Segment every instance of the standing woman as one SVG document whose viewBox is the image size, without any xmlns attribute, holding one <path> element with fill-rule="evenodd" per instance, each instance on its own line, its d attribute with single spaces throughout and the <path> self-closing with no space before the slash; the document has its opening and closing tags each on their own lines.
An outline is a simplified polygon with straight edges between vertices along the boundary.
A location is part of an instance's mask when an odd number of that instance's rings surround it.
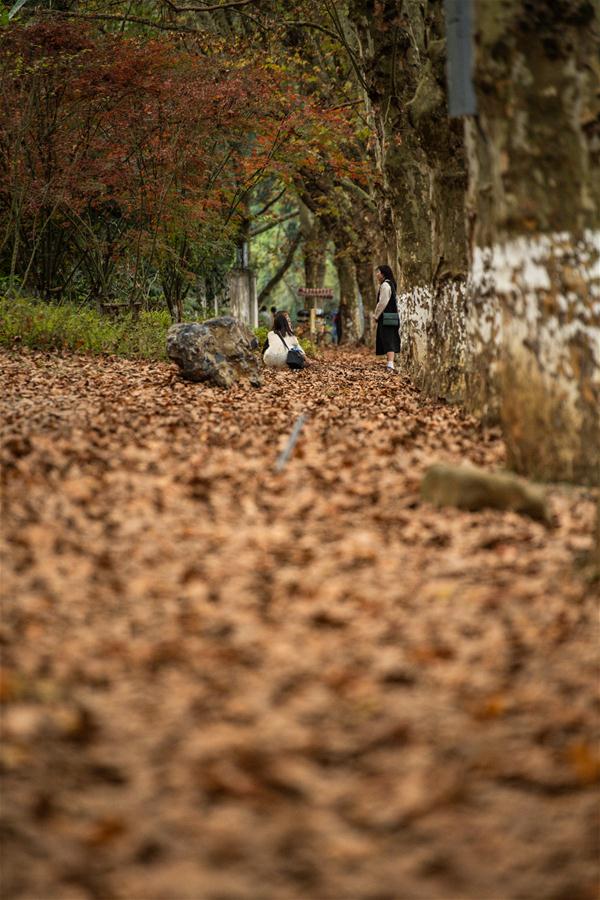
<svg viewBox="0 0 600 900">
<path fill-rule="evenodd" d="M 395 279 L 391 268 L 387 265 L 381 265 L 376 268 L 376 278 L 379 285 L 376 307 L 373 316 L 377 323 L 376 340 L 376 355 L 387 355 L 386 371 L 394 372 L 394 355 L 400 351 L 399 314 Z"/>
</svg>

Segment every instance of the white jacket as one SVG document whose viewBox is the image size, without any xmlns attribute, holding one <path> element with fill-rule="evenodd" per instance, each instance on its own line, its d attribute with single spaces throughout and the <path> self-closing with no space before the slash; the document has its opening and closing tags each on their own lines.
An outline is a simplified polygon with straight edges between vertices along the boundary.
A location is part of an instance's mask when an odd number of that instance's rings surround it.
<svg viewBox="0 0 600 900">
<path fill-rule="evenodd" d="M 293 335 L 286 335 L 284 340 L 287 346 L 285 346 L 280 336 L 275 331 L 269 331 L 268 336 L 268 346 L 264 352 L 263 356 L 263 360 L 266 365 L 270 367 L 285 367 L 288 350 L 295 348 L 304 353 L 300 346 L 297 338 Z"/>
<path fill-rule="evenodd" d="M 389 282 L 385 281 L 381 285 L 379 292 L 379 300 L 374 311 L 374 317 L 377 321 L 385 309 L 391 297 L 391 286 Z"/>
</svg>

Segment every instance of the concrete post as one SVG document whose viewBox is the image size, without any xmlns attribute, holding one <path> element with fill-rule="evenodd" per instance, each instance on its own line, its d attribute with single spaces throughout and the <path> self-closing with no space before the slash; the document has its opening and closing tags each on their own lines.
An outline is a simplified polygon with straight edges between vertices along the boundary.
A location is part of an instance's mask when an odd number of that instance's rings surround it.
<svg viewBox="0 0 600 900">
<path fill-rule="evenodd" d="M 228 281 L 231 315 L 252 328 L 258 327 L 258 312 L 256 282 L 256 276 L 252 269 L 236 268 L 231 271 L 228 276 Z"/>
</svg>

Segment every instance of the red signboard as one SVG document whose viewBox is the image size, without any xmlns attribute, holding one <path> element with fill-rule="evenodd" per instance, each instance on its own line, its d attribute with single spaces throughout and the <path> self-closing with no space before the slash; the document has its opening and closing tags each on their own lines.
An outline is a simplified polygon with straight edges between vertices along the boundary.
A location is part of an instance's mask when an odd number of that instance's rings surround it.
<svg viewBox="0 0 600 900">
<path fill-rule="evenodd" d="M 302 287 L 298 289 L 298 294 L 302 296 L 306 296 L 319 297 L 324 298 L 333 299 L 334 295 L 333 289 L 327 288 L 304 288 Z"/>
</svg>

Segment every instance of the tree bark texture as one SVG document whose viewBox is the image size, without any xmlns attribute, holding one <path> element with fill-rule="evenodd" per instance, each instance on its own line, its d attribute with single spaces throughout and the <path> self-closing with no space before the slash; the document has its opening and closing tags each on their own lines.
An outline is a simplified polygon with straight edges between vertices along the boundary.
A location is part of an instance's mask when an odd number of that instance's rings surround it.
<svg viewBox="0 0 600 900">
<path fill-rule="evenodd" d="M 362 332 L 359 311 L 358 289 L 355 266 L 350 251 L 345 248 L 343 239 L 339 244 L 336 240 L 336 252 L 334 258 L 335 267 L 337 272 L 340 292 L 340 314 L 342 322 L 342 332 L 341 343 L 358 343 Z"/>
<path fill-rule="evenodd" d="M 462 123 L 447 118 L 445 78 L 445 29 L 442 0 L 351 0 L 348 11 L 354 28 L 376 141 L 376 153 L 383 180 L 380 208 L 381 228 L 387 240 L 391 265 L 397 272 L 403 323 L 402 353 L 404 364 L 417 384 L 431 393 L 457 401 L 464 397 L 464 310 L 467 267 L 464 204 L 467 179 Z"/>
<path fill-rule="evenodd" d="M 467 215 L 472 224 L 470 256 L 467 399 L 471 409 L 481 414 L 500 415 L 511 467 L 542 479 L 600 483 L 600 14 L 597 6 L 585 0 L 475 0 L 475 80 L 479 116 L 466 124 L 470 184 Z"/>
<path fill-rule="evenodd" d="M 414 381 L 429 393 L 462 402 L 484 419 L 501 421 L 512 468 L 541 479 L 598 482 L 600 462 L 600 183 L 599 166 L 600 150 L 600 11 L 591 0 L 474 0 L 474 78 L 479 113 L 469 120 L 448 119 L 445 80 L 446 35 L 442 0 L 348 0 L 348 16 L 355 35 L 357 59 L 368 98 L 382 183 L 379 217 L 385 235 L 392 231 L 403 317 L 403 359 Z"/>
<path fill-rule="evenodd" d="M 356 278 L 359 292 L 362 300 L 364 313 L 364 329 L 362 338 L 363 342 L 370 346 L 374 345 L 375 337 L 375 328 L 371 315 L 374 311 L 376 304 L 376 295 L 377 289 L 374 275 L 375 267 L 378 263 L 373 264 L 373 259 L 370 255 L 367 257 L 355 252 L 354 259 Z"/>
<path fill-rule="evenodd" d="M 326 265 L 327 238 L 322 224 L 318 216 L 313 215 L 305 204 L 300 202 L 300 224 L 303 241 L 302 245 L 305 282 L 305 288 L 322 288 L 324 284 Z"/>
</svg>

